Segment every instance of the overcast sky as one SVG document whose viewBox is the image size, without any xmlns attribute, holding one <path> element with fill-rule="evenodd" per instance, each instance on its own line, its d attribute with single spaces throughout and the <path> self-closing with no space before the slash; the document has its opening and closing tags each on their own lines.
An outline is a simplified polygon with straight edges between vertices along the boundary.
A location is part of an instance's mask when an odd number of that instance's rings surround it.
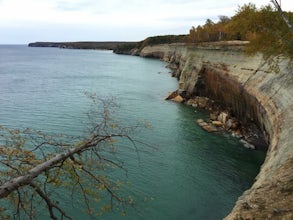
<svg viewBox="0 0 293 220">
<path fill-rule="evenodd" d="M 204 24 L 207 17 L 216 22 L 219 15 L 233 16 L 238 7 L 250 2 L 254 3 L 258 6 L 270 4 L 270 0 L 161 0 L 54 0 L 0 0 L 0 44 L 24 44 L 36 41 L 135 41 L 142 40 L 149 36 L 172 34 L 185 34 L 189 32 L 190 27 Z M 282 9 L 288 11 L 293 11 L 293 0 L 282 0 Z"/>
</svg>

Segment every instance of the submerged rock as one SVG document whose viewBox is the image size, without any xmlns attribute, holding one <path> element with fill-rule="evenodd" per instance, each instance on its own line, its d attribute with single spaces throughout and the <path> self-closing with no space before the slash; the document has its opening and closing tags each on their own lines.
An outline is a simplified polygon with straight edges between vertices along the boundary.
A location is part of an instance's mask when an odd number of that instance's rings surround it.
<svg viewBox="0 0 293 220">
<path fill-rule="evenodd" d="M 208 132 L 216 132 L 219 130 L 211 123 L 209 123 L 205 121 L 202 119 L 198 119 L 197 122 L 198 125 L 203 129 Z"/>
<path fill-rule="evenodd" d="M 243 145 L 245 148 L 251 149 L 255 149 L 255 146 L 249 143 L 243 139 L 240 140 L 240 141 Z"/>
<path fill-rule="evenodd" d="M 215 113 L 211 113 L 210 115 L 210 119 L 214 121 L 216 121 L 218 117 L 219 116 Z"/>
<path fill-rule="evenodd" d="M 212 121 L 212 123 L 214 126 L 221 127 L 224 125 L 221 121 Z"/>
<path fill-rule="evenodd" d="M 242 131 L 245 141 L 246 141 L 250 144 L 256 147 L 255 148 L 255 149 L 260 150 L 264 150 L 267 146 L 267 144 L 264 137 L 264 134 L 259 130 L 255 124 L 251 123 L 249 124 L 247 124 L 243 129 L 243 133 Z"/>
<path fill-rule="evenodd" d="M 197 122 L 198 125 L 202 127 L 207 125 L 209 124 L 202 119 L 198 119 Z"/>
<path fill-rule="evenodd" d="M 229 118 L 226 123 L 226 125 L 225 123 L 226 129 L 233 130 L 234 130 L 238 129 L 240 125 L 239 121 L 234 118 Z"/>
<path fill-rule="evenodd" d="M 218 130 L 214 125 L 210 124 L 209 124 L 205 126 L 202 126 L 202 128 L 208 132 L 217 132 Z"/>
<path fill-rule="evenodd" d="M 223 124 L 227 124 L 226 123 L 228 119 L 228 113 L 224 112 L 221 112 L 218 117 L 218 119 L 217 117 L 218 121 L 222 122 Z"/>
</svg>

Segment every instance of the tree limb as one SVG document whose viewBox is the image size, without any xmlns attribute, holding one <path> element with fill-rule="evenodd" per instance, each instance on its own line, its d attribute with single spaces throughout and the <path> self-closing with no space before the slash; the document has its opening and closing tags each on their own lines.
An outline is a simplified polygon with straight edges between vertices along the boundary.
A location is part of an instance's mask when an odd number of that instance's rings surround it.
<svg viewBox="0 0 293 220">
<path fill-rule="evenodd" d="M 8 195 L 22 186 L 29 185 L 33 180 L 35 178 L 41 174 L 43 172 L 66 160 L 76 154 L 79 154 L 84 151 L 91 148 L 96 146 L 101 142 L 111 138 L 111 134 L 107 136 L 102 136 L 98 137 L 96 136 L 86 142 L 80 146 L 78 147 L 69 149 L 66 153 L 62 153 L 58 154 L 52 158 L 38 165 L 31 169 L 24 175 L 19 176 L 11 179 L 0 186 L 0 198 L 3 198 L 8 196 Z"/>
<path fill-rule="evenodd" d="M 32 182 L 29 184 L 46 203 L 48 207 L 51 219 L 58 220 L 58 219 L 54 213 L 53 209 L 54 209 L 58 210 L 61 214 L 63 220 L 63 216 L 69 219 L 73 219 L 67 215 L 66 214 L 62 209 L 52 202 L 48 196 L 33 182 Z"/>
</svg>

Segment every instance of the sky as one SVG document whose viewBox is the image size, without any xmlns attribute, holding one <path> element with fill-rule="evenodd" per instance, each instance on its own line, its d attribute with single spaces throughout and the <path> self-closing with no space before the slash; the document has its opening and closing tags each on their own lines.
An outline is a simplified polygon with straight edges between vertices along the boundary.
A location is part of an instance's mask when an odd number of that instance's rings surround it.
<svg viewBox="0 0 293 220">
<path fill-rule="evenodd" d="M 250 2 L 256 4 L 258 7 L 270 4 L 270 0 L 160 0 L 52 0 L 0 0 L 0 44 L 26 44 L 30 42 L 41 41 L 132 41 L 139 41 L 144 39 L 149 36 L 153 36 L 171 34 L 187 34 L 192 26 L 203 25 L 208 18 L 217 21 L 219 15 L 233 16 L 239 7 Z M 293 11 L 293 0 L 282 0 L 281 5 L 284 11 Z"/>
</svg>

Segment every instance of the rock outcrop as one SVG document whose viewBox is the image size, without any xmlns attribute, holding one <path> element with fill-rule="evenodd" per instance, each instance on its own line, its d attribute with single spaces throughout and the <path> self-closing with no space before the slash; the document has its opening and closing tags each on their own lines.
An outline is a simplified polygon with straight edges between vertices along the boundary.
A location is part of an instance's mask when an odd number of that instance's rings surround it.
<svg viewBox="0 0 293 220">
<path fill-rule="evenodd" d="M 244 192 L 231 212 L 226 218 L 227 220 L 234 219 L 293 219 L 293 138 L 289 137 L 293 134 L 293 78 L 292 69 L 285 60 L 279 63 L 280 72 L 273 72 L 268 64 L 263 60 L 261 55 L 247 56 L 242 49 L 244 42 L 236 42 L 209 44 L 193 46 L 188 46 L 180 44 L 160 45 L 144 48 L 139 55 L 146 57 L 156 57 L 168 62 L 174 71 L 174 75 L 179 79 L 179 94 L 184 97 L 205 96 L 219 102 L 244 124 L 253 124 L 261 130 L 268 144 L 267 155 L 264 163 L 254 183 L 250 189 Z"/>
</svg>

